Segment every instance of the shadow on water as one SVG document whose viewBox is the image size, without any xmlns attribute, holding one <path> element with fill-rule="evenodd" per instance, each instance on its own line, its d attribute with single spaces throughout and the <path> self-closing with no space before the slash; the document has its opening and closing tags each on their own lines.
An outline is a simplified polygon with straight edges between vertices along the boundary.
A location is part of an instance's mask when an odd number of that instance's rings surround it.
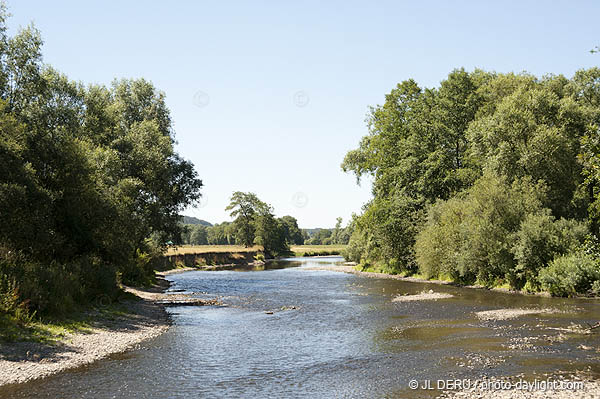
<svg viewBox="0 0 600 399">
<path fill-rule="evenodd" d="M 260 269 L 237 268 L 225 271 L 197 271 L 169 276 L 173 289 L 199 296 L 219 296 L 227 307 L 182 307 L 170 309 L 174 324 L 168 332 L 133 351 L 40 381 L 0 390 L 0 398 L 85 398 L 292 397 L 435 397 L 436 391 L 409 391 L 408 380 L 498 377 L 520 374 L 531 376 L 581 370 L 600 376 L 598 335 L 574 332 L 573 327 L 600 319 L 597 301 L 533 297 L 388 279 L 376 279 L 330 271 L 316 270 L 318 266 L 342 262 L 341 258 L 292 258 L 268 263 Z M 501 320 L 480 318 L 477 312 L 515 308 L 524 309 L 551 309 L 552 313 L 525 314 Z M 396 295 L 416 294 L 429 290 L 453 295 L 447 299 L 394 302 Z"/>
</svg>

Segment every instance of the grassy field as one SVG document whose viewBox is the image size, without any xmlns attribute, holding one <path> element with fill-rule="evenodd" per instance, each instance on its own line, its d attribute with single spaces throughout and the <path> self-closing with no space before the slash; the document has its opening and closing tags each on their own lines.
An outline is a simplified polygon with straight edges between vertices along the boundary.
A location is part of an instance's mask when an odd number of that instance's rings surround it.
<svg viewBox="0 0 600 399">
<path fill-rule="evenodd" d="M 242 246 L 232 245 L 183 245 L 181 246 L 169 248 L 166 253 L 168 255 L 195 254 L 199 254 L 213 252 L 252 252 L 261 250 L 262 248 L 258 246 L 247 248 Z M 291 245 L 291 251 L 294 252 L 295 256 L 308 256 L 331 255 L 338 255 L 342 250 L 346 248 L 346 245 Z"/>
<path fill-rule="evenodd" d="M 315 256 L 334 255 L 338 255 L 348 246 L 344 245 L 293 245 L 290 249 L 294 252 L 295 256 Z"/>
</svg>

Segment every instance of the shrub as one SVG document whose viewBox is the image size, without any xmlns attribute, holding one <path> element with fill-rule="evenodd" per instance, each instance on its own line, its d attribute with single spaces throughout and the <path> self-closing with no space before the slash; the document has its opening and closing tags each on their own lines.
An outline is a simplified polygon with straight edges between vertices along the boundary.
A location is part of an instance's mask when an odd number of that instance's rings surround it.
<svg viewBox="0 0 600 399">
<path fill-rule="evenodd" d="M 479 282 L 486 285 L 508 284 L 515 289 L 540 290 L 538 275 L 540 269 L 547 266 L 557 256 L 578 250 L 582 246 L 588 231 L 584 223 L 573 220 L 555 220 L 549 209 L 543 208 L 541 200 L 545 190 L 544 186 L 525 179 L 509 184 L 501 177 L 487 173 L 467 191 L 447 201 L 439 201 L 429 209 L 426 226 L 417 237 L 415 249 L 420 272 L 428 278 L 446 276 L 458 282 L 467 283 Z"/>
<path fill-rule="evenodd" d="M 463 245 L 464 240 L 461 234 L 461 226 L 464 216 L 462 198 L 456 198 L 446 201 L 441 201 L 429 209 L 427 225 L 416 238 L 415 251 L 420 273 L 427 278 L 436 278 L 442 275 L 449 275 L 454 281 L 463 282 L 472 282 L 475 278 L 474 274 L 470 274 L 461 266 L 460 255 L 460 249 Z"/>
<path fill-rule="evenodd" d="M 355 228 L 348 245 L 343 254 L 347 260 L 354 261 L 363 265 L 371 264 L 386 265 L 391 273 L 408 272 L 416 272 L 416 266 L 414 250 L 415 238 L 425 219 L 425 213 L 423 209 L 424 201 L 401 193 L 387 198 L 379 198 L 372 201 L 366 209 L 364 214 L 353 220 Z M 394 258 L 394 263 L 388 263 Z"/>
<path fill-rule="evenodd" d="M 582 246 L 588 232 L 585 224 L 574 220 L 561 219 L 555 222 L 548 209 L 544 212 L 527 215 L 514 237 L 515 241 L 512 248 L 512 252 L 517 262 L 515 269 L 511 274 L 513 285 L 520 288 L 527 284 L 528 291 L 539 291 L 538 276 L 539 270 L 547 265 L 557 256 L 575 251 Z"/>
<path fill-rule="evenodd" d="M 600 269 L 597 261 L 590 256 L 581 251 L 558 257 L 551 262 L 549 266 L 540 271 L 539 280 L 543 288 L 555 296 L 574 296 L 577 294 L 588 294 L 593 293 L 597 294 L 600 287 Z"/>
<path fill-rule="evenodd" d="M 155 263 L 157 260 L 154 254 L 142 251 L 139 248 L 136 252 L 136 257 L 131 261 L 121 266 L 122 278 L 122 282 L 127 285 L 138 286 L 147 286 L 153 283 L 155 279 L 154 273 Z"/>
<path fill-rule="evenodd" d="M 346 261 L 360 263 L 362 254 L 366 252 L 366 238 L 363 232 L 358 228 L 354 230 L 351 236 L 347 247 L 341 252 Z"/>
<path fill-rule="evenodd" d="M 3 314 L 8 315 L 15 320 L 22 323 L 30 322 L 35 313 L 30 312 L 27 305 L 27 301 L 22 301 L 20 297 L 17 284 L 14 279 L 10 279 L 4 275 L 0 275 L 0 315 Z"/>
<path fill-rule="evenodd" d="M 416 256 L 421 273 L 428 277 L 438 277 L 442 274 L 462 283 L 471 283 L 476 280 L 485 285 L 502 284 L 504 279 L 508 279 L 512 287 L 516 288 L 518 281 L 514 276 L 516 261 L 511 251 L 514 235 L 528 215 L 543 212 L 541 201 L 544 191 L 544 185 L 533 184 L 527 179 L 518 180 L 510 184 L 504 179 L 491 173 L 486 173 L 467 191 L 447 201 L 438 201 L 430 210 L 427 224 L 417 237 L 415 246 Z"/>
<path fill-rule="evenodd" d="M 80 306 L 93 301 L 99 296 L 115 298 L 119 291 L 117 286 L 115 269 L 94 257 L 79 257 L 68 263 L 62 263 L 57 261 L 45 262 L 31 260 L 19 252 L 3 249 L 0 253 L 0 312 L 19 318 L 26 318 L 35 313 L 41 316 L 51 315 L 56 316 L 65 315 L 75 310 Z"/>
</svg>

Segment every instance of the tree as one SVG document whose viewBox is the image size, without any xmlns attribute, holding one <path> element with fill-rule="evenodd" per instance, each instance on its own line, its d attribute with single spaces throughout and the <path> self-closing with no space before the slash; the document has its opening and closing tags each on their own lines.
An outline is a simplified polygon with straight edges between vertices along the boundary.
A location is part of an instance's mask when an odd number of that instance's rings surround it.
<svg viewBox="0 0 600 399">
<path fill-rule="evenodd" d="M 255 239 L 255 219 L 258 213 L 267 213 L 269 207 L 263 202 L 253 193 L 238 192 L 233 193 L 229 205 L 224 209 L 230 212 L 230 216 L 236 219 L 234 221 L 235 236 L 236 242 L 247 247 L 253 246 Z"/>
<path fill-rule="evenodd" d="M 285 226 L 280 219 L 276 219 L 270 206 L 260 209 L 256 215 L 254 223 L 256 235 L 255 238 L 255 244 L 262 246 L 265 254 L 269 257 L 275 257 L 285 255 L 290 253 Z"/>
<path fill-rule="evenodd" d="M 572 98 L 566 96 L 566 82 L 559 77 L 542 81 L 533 87 L 529 84 L 522 86 L 501 100 L 492 114 L 480 117 L 476 122 L 470 125 L 468 132 L 473 154 L 492 170 L 512 180 L 529 176 L 535 181 L 542 180 L 548 185 L 548 205 L 556 217 L 569 217 L 580 216 L 582 211 L 571 202 L 577 189 L 582 182 L 581 167 L 577 160 L 580 139 L 585 129 L 586 122 L 585 114 Z"/>
<path fill-rule="evenodd" d="M 560 75 L 540 78 L 527 74 L 501 74 L 473 71 L 455 70 L 436 88 L 422 89 L 412 79 L 399 83 L 385 98 L 385 103 L 372 108 L 367 119 L 369 133 L 361 140 L 357 149 L 348 152 L 342 164 L 342 170 L 356 174 L 358 180 L 367 173 L 373 177 L 373 198 L 353 221 L 353 231 L 346 254 L 350 259 L 387 272 L 419 272 L 432 276 L 443 274 L 464 282 L 479 279 L 489 285 L 504 279 L 518 288 L 528 283 L 528 288 L 537 289 L 539 270 L 558 256 L 576 251 L 587 231 L 581 223 L 587 219 L 594 234 L 598 234 L 600 214 L 600 160 L 600 68 L 577 71 L 572 80 Z M 540 203 L 524 210 L 524 202 L 534 197 Z M 341 226 L 339 222 L 332 238 L 337 241 Z M 536 187 L 535 196 L 528 187 Z"/>
<path fill-rule="evenodd" d="M 208 243 L 208 234 L 207 230 L 208 230 L 207 226 L 199 225 L 200 224 L 196 225 L 193 225 L 192 231 L 190 237 L 190 244 L 195 245 L 207 245 Z"/>
<path fill-rule="evenodd" d="M 207 241 L 209 245 L 230 245 L 235 243 L 234 233 L 233 229 L 234 225 L 228 222 L 224 222 L 220 224 L 216 224 L 211 227 L 207 227 Z"/>
<path fill-rule="evenodd" d="M 119 270 L 123 283 L 148 284 L 154 276 L 151 260 L 160 254 L 161 237 L 175 237 L 181 232 L 179 213 L 199 200 L 202 183 L 190 162 L 181 158 L 174 150 L 174 133 L 163 95 L 144 79 L 116 81 L 110 88 L 99 86 L 86 87 L 73 81 L 41 61 L 41 35 L 32 25 L 10 37 L 6 35 L 6 6 L 0 1 L 0 148 L 0 210 L 2 217 L 0 228 L 0 281 L 10 281 L 20 300 L 39 314 L 64 312 L 101 294 L 114 294 L 117 290 L 116 277 Z"/>
<path fill-rule="evenodd" d="M 305 242 L 301 231 L 298 226 L 297 219 L 291 216 L 287 215 L 279 219 L 283 227 L 285 232 L 286 240 L 289 244 L 301 245 Z"/>
</svg>

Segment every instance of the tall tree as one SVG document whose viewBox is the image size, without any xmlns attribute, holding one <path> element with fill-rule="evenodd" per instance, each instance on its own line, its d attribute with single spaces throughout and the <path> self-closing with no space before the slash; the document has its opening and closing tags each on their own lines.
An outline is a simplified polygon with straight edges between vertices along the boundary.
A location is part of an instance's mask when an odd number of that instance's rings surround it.
<svg viewBox="0 0 600 399">
<path fill-rule="evenodd" d="M 224 209 L 230 211 L 230 215 L 234 219 L 235 238 L 238 243 L 248 247 L 254 245 L 255 237 L 255 219 L 258 213 L 262 212 L 266 214 L 268 206 L 263 202 L 253 193 L 238 192 L 233 193 L 229 205 Z"/>
<path fill-rule="evenodd" d="M 298 226 L 297 219 L 291 216 L 287 215 L 280 218 L 280 221 L 285 231 L 286 241 L 290 244 L 300 245 L 303 244 L 304 240 L 302 233 Z"/>
</svg>

